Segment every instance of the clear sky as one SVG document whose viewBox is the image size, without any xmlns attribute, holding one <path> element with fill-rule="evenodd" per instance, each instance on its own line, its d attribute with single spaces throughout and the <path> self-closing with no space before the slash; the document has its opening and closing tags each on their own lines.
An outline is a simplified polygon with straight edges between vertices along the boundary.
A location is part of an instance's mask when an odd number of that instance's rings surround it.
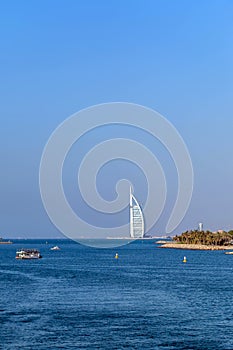
<svg viewBox="0 0 233 350">
<path fill-rule="evenodd" d="M 204 228 L 215 229 L 233 229 L 232 203 L 233 199 L 233 139 L 232 135 L 233 125 L 233 4 L 231 0 L 187 1 L 183 0 L 123 1 L 81 1 L 69 0 L 11 1 L 0 2 L 0 42 L 1 48 L 0 63 L 0 112 L 1 122 L 0 155 L 1 176 L 0 189 L 0 234 L 4 237 L 63 237 L 50 221 L 43 207 L 39 191 L 38 178 L 40 160 L 44 145 L 53 131 L 64 119 L 81 109 L 99 103 L 115 101 L 133 102 L 155 109 L 173 123 L 186 142 L 193 162 L 195 181 L 192 202 L 184 220 L 177 229 L 176 233 L 188 228 L 196 227 L 199 221 L 204 222 Z M 170 172 L 165 158 L 161 155 L 168 179 L 168 188 L 173 196 L 177 182 L 174 169 Z M 170 206 L 169 202 L 167 207 L 152 234 L 163 231 Z M 103 172 L 103 178 L 112 180 L 106 168 Z M 68 192 L 73 193 L 72 184 L 71 180 L 66 186 Z M 145 200 L 143 191 L 138 190 L 141 202 Z M 67 181 L 75 176 L 67 170 Z M 107 182 L 102 180 L 103 194 L 108 192 L 104 186 Z M 73 169 L 73 162 L 68 160 L 66 165 Z M 139 171 L 138 184 L 144 181 Z M 135 131 L 135 138 L 140 140 L 141 135 Z M 107 138 L 108 131 L 103 132 L 103 139 Z M 164 152 L 159 145 L 157 150 L 160 154 Z M 85 216 L 85 207 L 80 208 Z M 115 136 L 116 130 L 110 130 Z M 149 137 L 145 142 L 150 143 Z"/>
</svg>

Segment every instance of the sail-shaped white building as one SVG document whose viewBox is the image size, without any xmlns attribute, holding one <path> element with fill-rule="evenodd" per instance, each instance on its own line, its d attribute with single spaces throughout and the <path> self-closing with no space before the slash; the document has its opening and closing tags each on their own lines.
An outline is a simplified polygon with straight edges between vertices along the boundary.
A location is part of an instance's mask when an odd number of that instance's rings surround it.
<svg viewBox="0 0 233 350">
<path fill-rule="evenodd" d="M 138 202 L 132 193 L 132 189 L 130 186 L 130 237 L 135 239 L 144 237 L 144 220 L 142 210 Z"/>
</svg>

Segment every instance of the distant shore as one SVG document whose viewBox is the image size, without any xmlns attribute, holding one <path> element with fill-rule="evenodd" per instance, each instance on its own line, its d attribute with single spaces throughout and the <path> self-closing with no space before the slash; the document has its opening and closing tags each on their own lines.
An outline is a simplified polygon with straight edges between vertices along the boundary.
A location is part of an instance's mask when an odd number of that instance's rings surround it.
<svg viewBox="0 0 233 350">
<path fill-rule="evenodd" d="M 161 246 L 160 244 L 160 248 L 169 248 L 178 249 L 197 250 L 233 250 L 233 245 L 221 246 L 206 245 L 196 244 L 174 243 L 176 242 L 168 242 L 167 243 L 163 243 Z"/>
</svg>

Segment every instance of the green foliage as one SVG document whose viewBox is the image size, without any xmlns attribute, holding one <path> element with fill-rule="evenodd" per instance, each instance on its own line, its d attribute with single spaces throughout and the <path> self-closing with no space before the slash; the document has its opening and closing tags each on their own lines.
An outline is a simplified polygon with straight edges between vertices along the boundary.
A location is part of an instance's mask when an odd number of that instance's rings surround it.
<svg viewBox="0 0 233 350">
<path fill-rule="evenodd" d="M 233 244 L 233 230 L 229 231 L 230 232 L 222 231 L 212 232 L 208 230 L 206 231 L 190 230 L 192 231 L 187 231 L 178 236 L 177 235 L 172 239 L 178 243 L 193 244 L 214 245 L 220 246 Z"/>
</svg>

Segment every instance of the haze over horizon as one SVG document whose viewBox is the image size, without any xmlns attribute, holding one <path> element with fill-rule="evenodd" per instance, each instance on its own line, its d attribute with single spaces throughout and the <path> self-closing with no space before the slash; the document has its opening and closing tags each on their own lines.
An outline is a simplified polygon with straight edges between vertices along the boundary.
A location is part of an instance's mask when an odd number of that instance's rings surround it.
<svg viewBox="0 0 233 350">
<path fill-rule="evenodd" d="M 0 19 L 1 53 L 1 119 L 0 158 L 1 162 L 0 205 L 0 235 L 4 238 L 62 238 L 63 236 L 50 221 L 42 204 L 39 187 L 39 167 L 44 146 L 57 126 L 75 112 L 93 105 L 116 101 L 135 103 L 156 110 L 173 124 L 185 141 L 191 156 L 194 172 L 194 190 L 190 206 L 183 220 L 172 235 L 197 227 L 199 222 L 203 222 L 205 229 L 216 230 L 220 229 L 229 230 L 233 228 L 233 219 L 231 211 L 233 196 L 233 164 L 232 159 L 233 139 L 231 133 L 233 129 L 233 102 L 232 97 L 233 63 L 233 1 L 228 1 L 147 1 L 80 1 L 70 0 L 65 7 L 63 1 L 18 2 L 14 1 L 1 3 Z M 77 186 L 77 169 L 85 154 L 97 143 L 116 137 L 130 137 L 148 147 L 158 158 L 162 165 L 167 181 L 168 195 L 165 209 L 157 223 L 148 233 L 156 236 L 163 233 L 175 200 L 177 189 L 177 173 L 171 158 L 159 141 L 155 142 L 149 134 L 132 127 L 109 125 L 92 131 L 73 146 L 64 165 L 64 189 L 74 211 L 79 212 L 82 218 L 105 227 L 126 223 L 128 219 L 128 209 L 115 216 L 106 216 L 91 212 L 82 202 Z M 103 167 L 97 178 L 97 187 L 106 200 L 112 200 L 116 197 L 115 185 L 118 180 L 125 177 L 132 179 L 139 202 L 144 205 L 147 194 L 147 185 L 144 173 L 133 164 L 117 159 Z"/>
</svg>

